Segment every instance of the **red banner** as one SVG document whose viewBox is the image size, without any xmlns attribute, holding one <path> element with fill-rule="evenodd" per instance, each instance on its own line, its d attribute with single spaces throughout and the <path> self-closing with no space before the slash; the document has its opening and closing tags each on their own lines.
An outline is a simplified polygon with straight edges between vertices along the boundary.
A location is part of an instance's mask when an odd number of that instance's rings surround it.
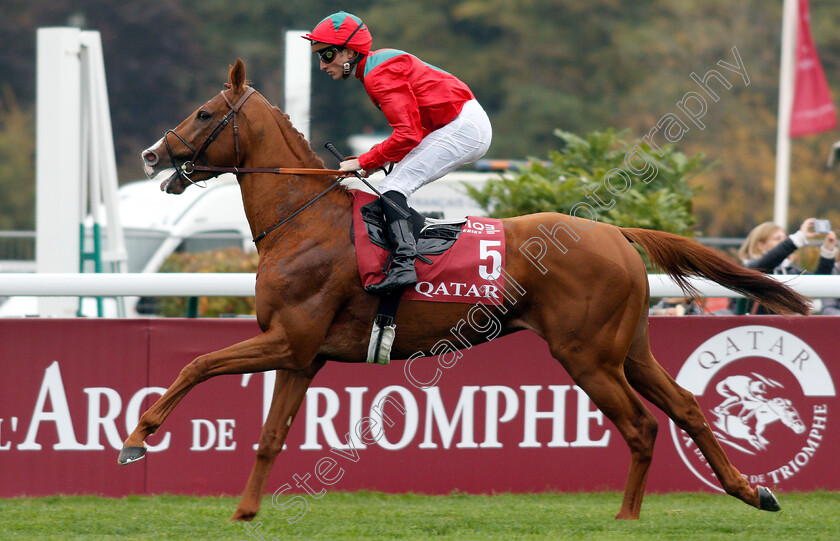
<svg viewBox="0 0 840 541">
<path fill-rule="evenodd" d="M 393 492 L 448 493 L 455 489 L 471 492 L 587 491 L 623 488 L 629 463 L 628 448 L 614 427 L 572 381 L 536 335 L 523 331 L 470 349 L 458 360 L 430 358 L 380 365 L 329 363 L 313 382 L 268 483 L 270 493 L 366 489 Z M 273 387 L 274 372 L 218 377 L 198 385 L 178 406 L 158 433 L 148 439 L 149 451 L 145 459 L 129 466 L 116 465 L 120 444 L 148 406 L 195 356 L 259 334 L 254 320 L 83 320 L 19 319 L 0 323 L 0 481 L 0 496 L 88 493 L 115 496 L 136 493 L 239 494 L 248 476 Z M 716 317 L 653 317 L 650 326 L 654 354 L 679 383 L 693 392 L 732 462 L 752 482 L 788 490 L 840 489 L 840 432 L 831 429 L 839 405 L 836 386 L 840 373 L 835 338 L 840 330 L 840 317 L 783 318 L 776 316 Z M 659 411 L 651 407 L 661 424 L 648 485 L 650 491 L 721 490 L 693 444 Z M 358 425 L 373 418 L 378 429 L 359 435 Z M 435 380 L 435 386 L 421 390 L 411 382 Z"/>
<path fill-rule="evenodd" d="M 837 128 L 837 116 L 823 69 L 819 60 L 810 29 L 810 13 L 808 0 L 799 0 L 799 14 L 797 40 L 794 100 L 790 128 L 790 137 L 797 137 L 817 133 Z"/>
</svg>

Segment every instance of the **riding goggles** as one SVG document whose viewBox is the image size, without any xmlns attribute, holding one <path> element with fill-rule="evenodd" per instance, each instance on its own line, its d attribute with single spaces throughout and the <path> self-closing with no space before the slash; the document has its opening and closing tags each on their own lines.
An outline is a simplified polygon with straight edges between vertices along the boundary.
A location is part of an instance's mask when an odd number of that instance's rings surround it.
<svg viewBox="0 0 840 541">
<path fill-rule="evenodd" d="M 320 59 L 320 61 L 326 64 L 329 64 L 333 62 L 337 56 L 339 52 L 339 48 L 337 46 L 333 46 L 317 51 L 316 52 Z"/>
</svg>

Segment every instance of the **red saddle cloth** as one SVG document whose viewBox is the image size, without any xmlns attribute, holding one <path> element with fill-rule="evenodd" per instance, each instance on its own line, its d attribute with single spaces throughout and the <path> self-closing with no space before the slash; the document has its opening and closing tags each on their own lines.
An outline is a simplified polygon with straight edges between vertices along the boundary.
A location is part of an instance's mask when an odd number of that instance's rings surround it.
<svg viewBox="0 0 840 541">
<path fill-rule="evenodd" d="M 419 282 L 415 287 L 405 289 L 402 299 L 475 304 L 500 305 L 503 301 L 505 254 L 505 239 L 501 219 L 470 216 L 454 244 L 443 254 L 425 256 L 433 262 L 430 266 L 418 259 L 415 264 Z M 363 286 L 380 282 L 384 277 L 383 268 L 389 256 L 389 252 L 371 243 L 360 211 L 361 207 L 375 200 L 376 196 L 363 191 L 352 190 L 354 196 L 353 225 L 357 264 Z"/>
</svg>

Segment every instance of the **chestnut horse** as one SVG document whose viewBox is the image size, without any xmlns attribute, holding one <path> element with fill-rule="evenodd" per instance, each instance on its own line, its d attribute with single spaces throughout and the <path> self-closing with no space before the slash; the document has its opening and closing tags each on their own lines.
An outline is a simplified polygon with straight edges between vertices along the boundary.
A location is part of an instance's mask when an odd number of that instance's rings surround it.
<svg viewBox="0 0 840 541">
<path fill-rule="evenodd" d="M 322 175 L 324 165 L 285 115 L 245 83 L 245 68 L 240 59 L 231 67 L 227 87 L 141 155 L 148 175 L 176 167 L 160 188 L 170 194 L 181 194 L 192 182 L 209 179 L 224 170 L 236 170 L 247 217 L 260 254 L 255 292 L 260 335 L 189 362 L 162 397 L 144 413 L 125 443 L 118 462 L 126 464 L 144 457 L 144 440 L 158 429 L 181 400 L 198 383 L 218 375 L 277 370 L 276 385 L 250 476 L 232 520 L 250 520 L 257 514 L 270 471 L 313 378 L 327 361 L 364 362 L 378 299 L 362 289 L 350 233 L 353 194 L 337 183 L 338 177 Z M 729 461 L 692 394 L 679 386 L 655 360 L 650 350 L 648 327 L 649 287 L 644 262 L 631 243 L 639 244 L 665 272 L 687 288 L 687 276 L 702 276 L 755 299 L 776 312 L 807 314 L 807 299 L 763 274 L 739 266 L 713 250 L 674 234 L 588 222 L 585 227 L 567 215 L 544 213 L 503 220 L 507 272 L 528 293 L 496 309 L 505 334 L 527 329 L 546 339 L 552 355 L 616 427 L 630 448 L 630 466 L 618 519 L 638 519 L 657 431 L 657 421 L 633 390 L 664 411 L 696 443 L 727 493 L 758 509 L 779 510 L 774 494 L 762 486 L 752 487 Z M 418 351 L 428 351 L 468 314 L 469 304 L 404 301 L 397 312 L 399 328 L 393 348 L 393 358 L 405 358 Z M 528 239 L 538 236 L 540 226 L 554 232 L 557 226 L 580 232 L 566 248 L 546 251 L 540 270 L 519 251 Z M 462 335 L 472 344 L 488 340 L 486 336 L 464 326 Z M 296 170 L 271 170 L 279 163 Z"/>
</svg>

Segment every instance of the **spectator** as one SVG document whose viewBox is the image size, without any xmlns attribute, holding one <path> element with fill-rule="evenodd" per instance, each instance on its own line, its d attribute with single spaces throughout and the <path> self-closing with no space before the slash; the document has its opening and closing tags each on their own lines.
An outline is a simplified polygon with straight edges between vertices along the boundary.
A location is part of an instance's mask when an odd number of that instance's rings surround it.
<svg viewBox="0 0 840 541">
<path fill-rule="evenodd" d="M 674 315 L 678 316 L 691 315 L 700 315 L 704 313 L 703 308 L 696 303 L 691 297 L 677 297 L 673 298 L 663 298 L 656 304 L 650 308 L 649 315 Z"/>
<path fill-rule="evenodd" d="M 804 221 L 796 233 L 786 237 L 783 228 L 771 222 L 763 223 L 753 229 L 739 250 L 738 255 L 745 266 L 770 274 L 786 274 L 797 275 L 807 272 L 794 264 L 792 257 L 797 250 L 807 245 L 809 239 L 819 236 L 813 229 L 814 217 Z M 820 259 L 815 274 L 830 274 L 834 264 L 836 236 L 833 231 L 826 234 L 820 253 Z M 746 305 L 746 313 L 755 314 L 769 314 L 763 306 L 757 306 L 749 299 Z"/>
<path fill-rule="evenodd" d="M 840 299 L 836 298 L 824 298 L 819 300 L 821 300 L 822 306 L 819 315 L 840 315 Z M 827 235 L 826 243 L 833 247 L 836 254 L 836 235 L 833 231 Z M 840 258 L 834 263 L 831 274 L 836 275 L 840 275 Z"/>
</svg>

